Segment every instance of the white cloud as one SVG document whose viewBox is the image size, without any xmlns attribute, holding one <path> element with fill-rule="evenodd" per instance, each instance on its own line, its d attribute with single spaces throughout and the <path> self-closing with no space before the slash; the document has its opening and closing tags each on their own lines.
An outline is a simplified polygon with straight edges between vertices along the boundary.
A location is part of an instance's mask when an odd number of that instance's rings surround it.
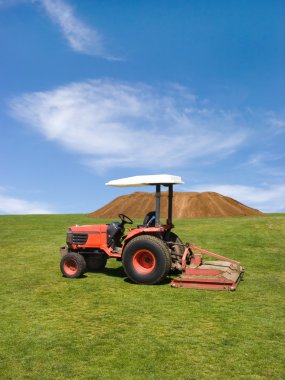
<svg viewBox="0 0 285 380">
<path fill-rule="evenodd" d="M 245 204 L 248 206 L 256 208 L 264 212 L 285 212 L 285 185 L 270 185 L 257 187 L 255 186 L 233 185 L 223 184 L 225 185 L 215 184 L 203 184 L 191 188 L 191 191 L 211 191 L 219 193 L 233 198 L 240 202 Z"/>
<path fill-rule="evenodd" d="M 284 112 L 279 114 L 274 113 L 276 112 L 270 111 L 272 112 L 267 112 L 265 116 L 267 121 L 267 123 L 273 135 L 277 135 L 281 134 L 285 132 L 285 117 Z"/>
<path fill-rule="evenodd" d="M 0 195 L 0 214 L 22 214 L 20 215 L 29 214 L 51 214 L 55 212 L 47 205 L 39 202 L 33 201 L 29 201 L 1 194 Z M 0 191 L 5 190 L 1 186 Z"/>
<path fill-rule="evenodd" d="M 282 118 L 272 115 L 268 118 L 267 122 L 273 134 L 278 135 L 285 132 L 285 118 Z"/>
<path fill-rule="evenodd" d="M 91 27 L 78 18 L 73 9 L 66 1 L 62 0 L 0 0 L 0 7 L 7 7 L 24 3 L 37 4 L 41 4 L 48 16 L 59 28 L 73 50 L 77 52 L 100 57 L 109 60 L 122 60 L 121 58 L 113 56 L 106 51 L 103 39 L 100 33 L 93 27 Z"/>
<path fill-rule="evenodd" d="M 78 52 L 96 56 L 111 60 L 116 60 L 117 58 L 113 57 L 106 52 L 103 43 L 102 38 L 97 30 L 88 26 L 76 16 L 72 7 L 63 0 L 40 0 L 45 10 L 53 22 L 58 25 L 73 50 Z"/>
<path fill-rule="evenodd" d="M 12 112 L 19 120 L 32 126 L 49 140 L 54 141 L 83 156 L 85 162 L 99 170 L 114 167 L 164 168 L 181 166 L 186 163 L 190 165 L 198 158 L 219 159 L 235 151 L 245 140 L 246 134 L 236 121 L 235 117 L 228 113 L 199 107 L 192 94 L 172 88 L 168 90 L 163 88 L 163 96 L 159 90 L 143 84 L 131 84 L 109 80 L 95 80 L 71 84 L 51 91 L 26 94 L 15 99 L 12 103 Z"/>
<path fill-rule="evenodd" d="M 281 153 L 278 152 L 278 149 L 271 150 L 266 149 L 264 146 L 260 145 L 259 150 L 262 146 L 263 150 L 264 151 L 251 154 L 246 161 L 238 165 L 239 169 L 244 171 L 249 169 L 253 173 L 258 174 L 258 177 L 268 178 L 273 177 L 278 178 L 280 182 L 282 176 L 284 179 L 285 175 L 284 160 L 285 155 L 281 148 Z"/>
</svg>

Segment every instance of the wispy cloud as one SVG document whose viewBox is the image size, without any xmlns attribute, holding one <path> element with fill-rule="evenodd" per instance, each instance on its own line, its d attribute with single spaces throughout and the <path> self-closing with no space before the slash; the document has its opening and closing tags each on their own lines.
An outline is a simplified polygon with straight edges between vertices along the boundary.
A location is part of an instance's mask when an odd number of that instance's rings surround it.
<svg viewBox="0 0 285 380">
<path fill-rule="evenodd" d="M 268 112 L 266 116 L 268 125 L 270 128 L 272 133 L 273 133 L 276 135 L 278 135 L 285 132 L 285 117 L 284 113 L 281 115 L 277 115 L 276 113 L 272 112 Z"/>
<path fill-rule="evenodd" d="M 224 195 L 229 196 L 249 206 L 259 209 L 264 212 L 285 212 L 285 185 L 269 185 L 257 187 L 255 186 L 233 185 L 225 184 L 204 184 L 197 186 L 191 187 L 191 191 L 211 191 L 219 193 Z"/>
<path fill-rule="evenodd" d="M 262 145 L 263 150 L 262 152 L 259 146 L 259 152 L 254 153 L 250 155 L 246 161 L 238 165 L 238 168 L 242 170 L 250 170 L 251 172 L 259 175 L 259 177 L 272 178 L 274 177 L 280 179 L 280 180 L 285 177 L 284 159 L 285 155 L 282 150 L 282 153 L 276 153 L 276 146 L 274 150 L 266 150 L 266 146 Z"/>
<path fill-rule="evenodd" d="M 120 60 L 106 52 L 101 35 L 94 27 L 90 27 L 76 16 L 73 8 L 63 0 L 40 0 L 45 10 L 53 22 L 57 24 L 73 50 L 82 53 L 97 56 L 109 60 Z"/>
<path fill-rule="evenodd" d="M 98 170 L 115 167 L 166 168 L 183 166 L 186 162 L 190 165 L 194 159 L 211 158 L 219 159 L 234 152 L 245 141 L 246 133 L 238 124 L 233 116 L 229 113 L 199 107 L 194 96 L 176 88 L 164 89 L 162 96 L 162 91 L 143 84 L 131 84 L 109 80 L 94 80 L 71 84 L 51 91 L 26 94 L 15 99 L 12 103 L 12 111 L 15 117 L 32 126 L 49 140 L 57 142 L 70 150 L 83 155 L 87 163 Z"/>
<path fill-rule="evenodd" d="M 0 214 L 14 214 L 12 215 L 19 214 L 23 215 L 26 214 L 50 214 L 55 212 L 50 206 L 40 202 L 33 201 L 29 201 L 22 199 L 10 196 L 5 193 L 5 188 L 0 186 Z"/>
<path fill-rule="evenodd" d="M 6 7 L 23 3 L 28 3 L 37 5 L 40 4 L 44 9 L 46 13 L 55 25 L 57 25 L 70 46 L 75 51 L 81 53 L 98 57 L 109 60 L 122 60 L 122 58 L 116 57 L 108 53 L 105 47 L 102 35 L 95 28 L 88 25 L 79 18 L 76 14 L 73 7 L 63 0 L 0 0 L 0 7 Z"/>
</svg>

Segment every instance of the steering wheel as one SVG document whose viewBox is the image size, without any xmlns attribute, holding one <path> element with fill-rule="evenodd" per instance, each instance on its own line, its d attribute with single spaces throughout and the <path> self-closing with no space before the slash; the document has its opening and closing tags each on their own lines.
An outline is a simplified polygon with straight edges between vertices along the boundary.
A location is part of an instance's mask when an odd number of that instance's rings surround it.
<svg viewBox="0 0 285 380">
<path fill-rule="evenodd" d="M 129 224 L 133 224 L 133 220 L 127 216 L 123 214 L 120 214 L 118 215 L 122 222 L 122 223 Z"/>
</svg>

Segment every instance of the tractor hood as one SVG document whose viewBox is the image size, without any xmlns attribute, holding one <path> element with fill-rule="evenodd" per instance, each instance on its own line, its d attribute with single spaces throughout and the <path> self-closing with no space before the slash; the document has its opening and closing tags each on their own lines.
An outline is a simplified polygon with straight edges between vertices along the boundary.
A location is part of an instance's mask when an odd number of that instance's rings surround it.
<svg viewBox="0 0 285 380">
<path fill-rule="evenodd" d="M 68 231 L 75 233 L 87 233 L 85 234 L 92 233 L 106 233 L 107 227 L 107 225 L 105 224 L 103 225 L 80 225 L 82 226 L 77 225 L 69 227 Z"/>
</svg>

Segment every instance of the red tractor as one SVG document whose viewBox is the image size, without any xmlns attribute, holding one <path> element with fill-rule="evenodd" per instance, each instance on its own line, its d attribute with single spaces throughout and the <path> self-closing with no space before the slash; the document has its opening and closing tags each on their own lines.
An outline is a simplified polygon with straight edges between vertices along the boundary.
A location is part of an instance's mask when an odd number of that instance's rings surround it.
<svg viewBox="0 0 285 380">
<path fill-rule="evenodd" d="M 68 229 L 66 241 L 67 246 L 60 248 L 62 258 L 60 264 L 61 271 L 65 277 L 76 278 L 81 276 L 87 271 L 103 270 L 108 258 L 115 258 L 122 261 L 124 270 L 128 278 L 135 283 L 144 284 L 158 284 L 172 272 L 179 271 L 183 273 L 181 277 L 172 281 L 172 287 L 184 287 L 234 290 L 242 276 L 243 269 L 238 262 L 195 247 L 187 243 L 183 244 L 180 238 L 173 232 L 172 213 L 173 184 L 183 184 L 181 177 L 170 175 L 149 175 L 147 176 L 138 176 L 111 181 L 105 185 L 118 187 L 152 185 L 156 187 L 156 209 L 147 214 L 142 224 L 132 228 L 126 234 L 125 224 L 133 224 L 132 219 L 123 214 L 119 214 L 120 222 L 116 221 L 109 224 L 95 225 L 73 226 Z M 160 215 L 161 185 L 168 188 L 168 216 L 165 224 L 161 224 Z M 209 255 L 224 260 L 207 263 L 202 263 L 202 257 L 200 253 Z M 199 254 L 194 254 L 193 251 L 199 251 Z"/>
</svg>

